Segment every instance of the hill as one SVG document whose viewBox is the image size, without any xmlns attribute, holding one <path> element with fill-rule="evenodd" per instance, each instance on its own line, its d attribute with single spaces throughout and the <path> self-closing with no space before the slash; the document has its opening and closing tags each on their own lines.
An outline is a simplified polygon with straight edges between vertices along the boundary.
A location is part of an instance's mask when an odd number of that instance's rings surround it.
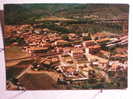
<svg viewBox="0 0 133 99">
<path fill-rule="evenodd" d="M 38 19 L 44 17 L 50 17 L 54 16 L 58 17 L 73 18 L 85 18 L 95 17 L 103 19 L 110 19 L 114 18 L 121 17 L 124 15 L 128 16 L 128 10 L 129 6 L 126 4 L 7 4 L 4 6 L 5 22 L 7 24 L 17 24 L 30 23 L 34 22 L 35 19 Z"/>
</svg>

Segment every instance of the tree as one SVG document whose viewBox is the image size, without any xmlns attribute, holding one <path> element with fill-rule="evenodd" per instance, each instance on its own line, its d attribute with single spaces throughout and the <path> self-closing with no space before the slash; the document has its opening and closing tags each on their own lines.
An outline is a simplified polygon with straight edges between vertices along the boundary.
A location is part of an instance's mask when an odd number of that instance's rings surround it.
<svg viewBox="0 0 133 99">
<path fill-rule="evenodd" d="M 66 35 L 63 35 L 62 37 L 63 39 L 68 41 L 69 39 L 70 38 Z"/>
</svg>

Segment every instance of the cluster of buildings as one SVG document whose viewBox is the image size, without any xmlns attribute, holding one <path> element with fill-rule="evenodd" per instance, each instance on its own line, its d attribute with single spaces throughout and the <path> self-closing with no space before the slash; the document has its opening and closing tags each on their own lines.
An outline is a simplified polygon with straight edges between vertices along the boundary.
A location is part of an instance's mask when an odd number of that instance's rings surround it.
<svg viewBox="0 0 133 99">
<path fill-rule="evenodd" d="M 83 36 L 79 36 L 78 34 L 74 33 L 64 34 L 68 37 L 66 41 L 63 37 L 64 35 L 57 32 L 58 31 L 53 31 L 46 28 L 36 28 L 31 25 L 22 25 L 18 26 L 8 26 L 9 29 L 7 30 L 10 34 L 9 33 L 8 37 L 18 37 L 23 38 L 26 43 L 23 47 L 22 45 L 23 50 L 31 54 L 31 57 L 38 61 L 38 64 L 43 64 L 45 68 L 45 66 L 52 66 L 58 72 L 63 73 L 61 74 L 65 77 L 64 79 L 76 81 L 77 80 L 81 80 L 90 79 L 94 74 L 96 79 L 100 79 L 104 78 L 106 82 L 110 82 L 110 78 L 108 76 L 107 71 L 115 71 L 119 68 L 117 67 L 122 67 L 124 71 L 125 70 L 127 69 L 127 55 L 123 54 L 124 55 L 121 55 L 117 53 L 113 55 L 112 56 L 110 51 L 104 51 L 102 46 L 106 47 L 110 47 L 111 44 L 120 43 L 128 44 L 127 43 L 127 39 L 121 38 L 113 34 L 104 35 L 107 33 L 99 33 L 95 34 L 94 38 L 90 40 L 82 40 Z M 122 58 L 124 57 L 125 59 L 124 61 L 118 60 L 117 57 Z M 106 58 L 100 57 L 104 55 L 108 56 Z M 102 53 L 101 56 L 97 55 L 98 53 Z M 115 60 L 111 60 L 112 57 Z M 77 40 L 81 39 L 80 40 L 80 41 Z M 39 68 L 39 66 L 36 67 Z M 12 33 L 15 32 L 14 34 Z M 125 38 L 127 37 L 126 35 Z"/>
</svg>

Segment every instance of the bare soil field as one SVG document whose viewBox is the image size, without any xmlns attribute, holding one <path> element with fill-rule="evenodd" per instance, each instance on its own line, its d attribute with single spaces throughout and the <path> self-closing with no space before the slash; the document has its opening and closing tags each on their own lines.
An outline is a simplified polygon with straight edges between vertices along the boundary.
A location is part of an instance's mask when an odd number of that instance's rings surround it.
<svg viewBox="0 0 133 99">
<path fill-rule="evenodd" d="M 23 85 L 24 85 L 27 90 L 45 90 L 43 89 L 48 90 L 54 90 L 57 89 L 55 90 L 60 89 L 55 87 L 56 83 L 56 81 L 59 75 L 57 73 L 53 72 L 43 72 L 45 71 L 37 72 L 33 72 L 31 71 L 26 74 L 21 78 L 20 79 L 20 80 L 22 84 Z"/>
</svg>

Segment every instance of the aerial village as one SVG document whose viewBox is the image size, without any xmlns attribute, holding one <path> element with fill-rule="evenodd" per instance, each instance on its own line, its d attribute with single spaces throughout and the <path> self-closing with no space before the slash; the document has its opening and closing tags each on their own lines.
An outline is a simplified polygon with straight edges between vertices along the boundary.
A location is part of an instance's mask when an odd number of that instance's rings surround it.
<svg viewBox="0 0 133 99">
<path fill-rule="evenodd" d="M 34 72 L 38 72 L 53 71 L 58 73 L 57 77 L 55 77 L 56 82 L 58 86 L 57 87 L 65 89 L 75 89 L 71 87 L 75 85 L 75 88 L 92 88 L 90 87 L 85 87 L 83 84 L 87 81 L 89 82 L 91 86 L 94 86 L 94 84 L 98 84 L 102 82 L 113 83 L 113 79 L 119 78 L 121 81 L 126 80 L 127 73 L 126 75 L 123 73 L 127 72 L 127 49 L 128 39 L 127 30 L 123 30 L 124 33 L 121 35 L 110 33 L 103 32 L 101 33 L 98 32 L 92 35 L 91 33 L 87 33 L 75 34 L 77 33 L 60 34 L 47 28 L 36 28 L 37 24 L 29 25 L 31 24 L 24 24 L 26 25 L 6 26 L 6 32 L 10 33 L 5 37 L 16 38 L 18 37 L 21 38 L 26 42 L 21 47 L 23 52 L 24 52 L 28 53 L 29 57 L 28 58 L 33 60 L 30 65 L 29 65 L 15 78 L 14 78 L 13 82 L 9 81 L 7 83 L 7 88 L 12 89 L 25 89 L 23 85 L 23 88 L 20 83 L 22 83 L 17 81 L 26 73 Z M 115 86 L 119 86 L 119 88 L 125 88 L 126 85 L 115 83 L 114 87 L 115 89 Z M 13 46 L 19 46 L 18 42 L 14 42 L 10 45 Z M 95 87 L 98 88 L 106 88 L 106 86 L 102 87 Z M 69 86 L 69 88 L 67 87 L 62 87 L 62 85 L 65 86 Z M 89 39 L 85 39 L 83 38 L 88 37 Z M 111 53 L 112 49 L 113 47 L 113 53 L 112 51 Z M 67 36 L 66 38 L 63 36 Z"/>
<path fill-rule="evenodd" d="M 92 15 L 85 14 L 89 10 L 85 7 L 86 11 L 82 14 L 82 13 L 75 14 L 71 13 L 71 19 L 59 16 L 65 15 L 65 11 L 61 9 L 58 10 L 64 11 L 60 15 L 44 18 L 35 21 L 30 23 L 12 24 L 5 24 L 3 38 L 4 36 L 5 54 L 6 76 L 6 88 L 9 90 L 68 90 L 91 89 L 123 89 L 127 88 L 127 82 L 128 60 L 128 14 L 125 18 L 123 14 L 118 17 L 110 17 L 113 19 L 107 19 L 106 14 L 104 18 L 100 18 L 99 10 L 94 11 Z M 82 7 L 81 8 L 76 11 L 81 11 Z M 95 27 L 94 31 L 90 31 Z M 119 31 L 113 31 L 111 30 L 121 30 Z M 98 13 L 96 16 L 95 12 Z M 70 31 L 72 29 L 75 31 Z"/>
</svg>

